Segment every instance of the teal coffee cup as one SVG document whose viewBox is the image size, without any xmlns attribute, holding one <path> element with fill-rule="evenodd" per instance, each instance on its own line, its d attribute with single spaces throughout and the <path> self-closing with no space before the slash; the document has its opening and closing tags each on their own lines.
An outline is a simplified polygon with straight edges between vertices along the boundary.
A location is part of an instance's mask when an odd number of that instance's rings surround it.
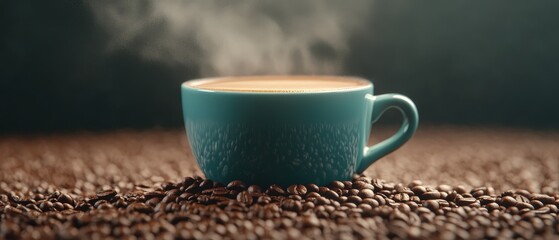
<svg viewBox="0 0 559 240">
<path fill-rule="evenodd" d="M 361 173 L 378 159 L 395 150 L 412 137 L 418 125 L 418 114 L 414 103 L 407 97 L 397 94 L 373 95 L 373 86 L 368 80 L 352 77 L 324 76 L 252 76 L 250 77 L 229 77 L 198 79 L 185 82 L 181 87 L 184 122 L 190 146 L 198 164 L 207 178 L 223 183 L 227 183 L 233 180 L 241 180 L 248 184 L 270 185 L 275 184 L 283 185 L 316 183 L 321 186 L 335 180 L 349 180 L 354 173 Z M 372 124 L 379 119 L 383 112 L 391 108 L 399 109 L 403 116 L 403 122 L 399 130 L 391 137 L 373 146 L 367 146 Z"/>
</svg>

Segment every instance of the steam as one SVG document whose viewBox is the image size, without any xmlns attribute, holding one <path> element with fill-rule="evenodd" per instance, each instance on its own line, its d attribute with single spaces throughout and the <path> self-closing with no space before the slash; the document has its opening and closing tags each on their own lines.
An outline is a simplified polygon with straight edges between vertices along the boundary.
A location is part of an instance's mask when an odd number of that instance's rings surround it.
<svg viewBox="0 0 559 240">
<path fill-rule="evenodd" d="M 97 0 L 88 2 L 98 22 L 111 37 L 107 50 L 129 49 L 150 60 L 161 61 L 167 64 L 196 67 L 202 76 L 269 74 L 334 74 L 342 71 L 344 58 L 349 51 L 348 42 L 353 33 L 364 29 L 365 18 L 370 8 L 370 1 L 266 1 L 262 0 L 224 1 L 203 0 L 197 1 L 163 0 L 155 1 L 101 1 Z"/>
</svg>

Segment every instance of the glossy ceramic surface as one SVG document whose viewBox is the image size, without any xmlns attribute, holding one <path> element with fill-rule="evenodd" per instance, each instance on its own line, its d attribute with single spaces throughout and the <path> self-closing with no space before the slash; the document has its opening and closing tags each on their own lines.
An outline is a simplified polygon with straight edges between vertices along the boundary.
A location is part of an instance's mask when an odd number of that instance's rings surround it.
<svg viewBox="0 0 559 240">
<path fill-rule="evenodd" d="M 182 95 L 183 115 L 189 143 L 197 162 L 207 178 L 224 183 L 237 179 L 261 185 L 278 184 L 282 185 L 315 183 L 323 185 L 335 180 L 349 180 L 354 172 L 363 172 L 370 164 L 399 147 L 411 137 L 417 128 L 418 120 L 417 111 L 412 101 L 402 95 L 390 94 L 374 96 L 372 84 L 348 90 L 317 92 L 234 92 L 203 90 L 191 86 L 193 82 L 186 82 L 181 87 Z M 374 146 L 367 147 L 371 124 L 379 118 L 384 111 L 393 107 L 398 109 L 403 113 L 404 121 L 399 131 L 392 137 Z"/>
</svg>

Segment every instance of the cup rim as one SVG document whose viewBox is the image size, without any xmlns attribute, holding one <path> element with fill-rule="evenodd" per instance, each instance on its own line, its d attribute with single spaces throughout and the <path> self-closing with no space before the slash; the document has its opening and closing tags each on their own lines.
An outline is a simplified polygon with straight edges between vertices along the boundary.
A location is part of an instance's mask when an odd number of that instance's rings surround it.
<svg viewBox="0 0 559 240">
<path fill-rule="evenodd" d="M 272 95 L 295 94 L 313 94 L 336 93 L 350 92 L 362 90 L 373 87 L 373 83 L 365 78 L 355 76 L 337 75 L 250 75 L 248 76 L 229 76 L 209 77 L 193 79 L 186 81 L 181 84 L 181 88 L 183 88 L 201 92 L 217 93 L 240 94 L 265 94 Z M 365 83 L 364 85 L 355 87 L 345 88 L 331 89 L 312 91 L 254 91 L 232 90 L 204 89 L 195 87 L 196 85 L 211 81 L 214 81 L 226 79 L 247 78 L 282 78 L 280 77 L 299 78 L 309 78 L 332 79 L 349 79 Z"/>
</svg>

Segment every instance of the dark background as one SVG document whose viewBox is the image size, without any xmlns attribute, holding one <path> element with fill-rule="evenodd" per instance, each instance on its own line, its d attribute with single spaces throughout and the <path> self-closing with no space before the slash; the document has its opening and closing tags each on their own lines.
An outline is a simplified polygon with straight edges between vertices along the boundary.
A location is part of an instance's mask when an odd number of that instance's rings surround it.
<svg viewBox="0 0 559 240">
<path fill-rule="evenodd" d="M 347 59 L 345 74 L 362 76 L 374 80 L 376 93 L 397 92 L 407 95 L 415 101 L 419 109 L 422 123 L 439 124 L 496 125 L 536 128 L 559 128 L 558 92 L 559 86 L 559 1 L 515 1 L 501 0 L 496 1 L 378 1 L 373 4 L 367 31 L 357 33 L 351 40 L 351 52 Z M 179 86 L 184 80 L 199 77 L 196 68 L 173 67 L 140 58 L 136 53 L 126 50 L 105 52 L 110 37 L 96 23 L 91 11 L 82 1 L 0 1 L 0 133 L 5 134 L 50 132 L 84 130 L 105 130 L 124 128 L 181 127 L 182 123 Z"/>
</svg>

